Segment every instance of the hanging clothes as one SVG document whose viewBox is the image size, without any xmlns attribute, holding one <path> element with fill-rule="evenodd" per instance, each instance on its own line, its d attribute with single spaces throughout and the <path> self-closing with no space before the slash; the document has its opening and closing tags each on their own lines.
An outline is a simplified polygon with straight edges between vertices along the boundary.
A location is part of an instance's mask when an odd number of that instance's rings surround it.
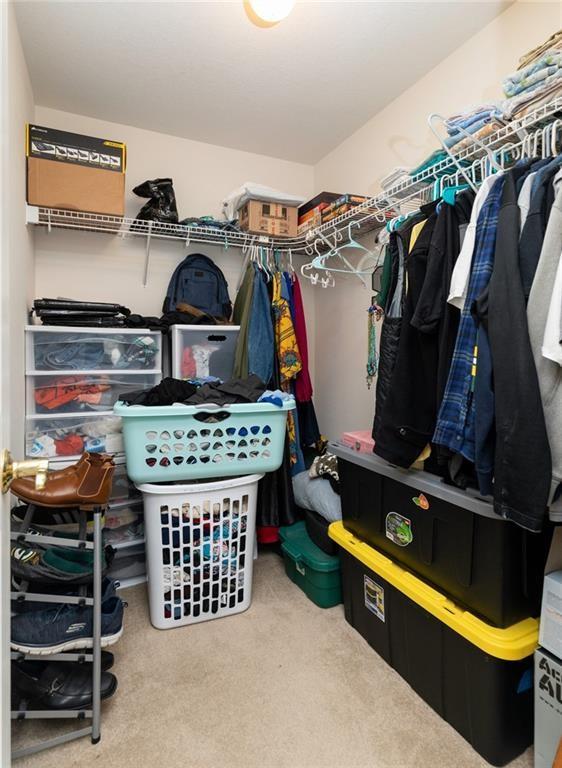
<svg viewBox="0 0 562 768">
<path fill-rule="evenodd" d="M 281 385 L 295 378 L 302 368 L 302 364 L 291 316 L 286 284 L 281 274 L 276 272 L 273 276 L 273 295 L 272 302 L 275 320 L 274 327 L 275 344 L 279 361 L 279 368 Z"/>
<path fill-rule="evenodd" d="M 297 405 L 300 439 L 300 446 L 305 447 L 319 444 L 321 440 L 321 435 L 312 398 L 314 394 L 308 366 L 308 347 L 306 323 L 301 288 L 297 276 L 293 275 L 292 287 L 294 314 L 293 319 L 296 338 L 301 357 L 301 370 L 297 375 L 295 381 L 295 394 Z"/>
<path fill-rule="evenodd" d="M 443 400 L 441 404 L 433 438 L 434 442 L 447 448 L 454 453 L 459 453 L 470 461 L 474 461 L 474 433 L 473 388 L 474 384 L 472 372 L 477 334 L 477 327 L 470 310 L 473 301 L 478 298 L 489 282 L 493 265 L 498 219 L 505 176 L 501 176 L 495 183 L 489 193 L 479 215 L 474 252 L 466 299 L 461 315 L 453 356 Z"/>
<path fill-rule="evenodd" d="M 255 373 L 266 383 L 270 383 L 273 373 L 273 359 L 275 352 L 273 326 L 271 316 L 271 304 L 265 278 L 261 270 L 254 265 L 253 292 L 249 319 L 248 342 L 248 365 L 249 373 Z"/>
<path fill-rule="evenodd" d="M 248 349 L 249 347 L 249 324 L 253 297 L 254 283 L 254 267 L 250 262 L 247 266 L 243 279 L 236 298 L 233 310 L 233 323 L 240 326 L 238 339 L 235 354 L 233 373 L 233 377 L 240 378 L 247 378 L 249 371 Z"/>
<path fill-rule="evenodd" d="M 411 247 L 405 261 L 405 293 L 401 328 L 396 361 L 391 376 L 389 389 L 375 442 L 374 452 L 394 464 L 407 468 L 415 462 L 431 439 L 437 407 L 436 399 L 437 347 L 437 334 L 421 333 L 411 322 L 414 316 L 427 274 L 430 245 L 438 216 L 436 210 L 437 202 L 420 208 L 425 220 L 415 225 L 411 234 Z"/>
<path fill-rule="evenodd" d="M 557 488 L 562 482 L 562 356 L 561 329 L 555 327 L 553 340 L 559 343 L 553 345 L 558 358 L 552 356 L 549 345 L 545 350 L 547 324 L 556 303 L 560 308 L 562 300 L 562 186 L 560 184 L 550 215 L 534 280 L 532 285 L 527 308 L 527 316 L 531 346 L 537 373 L 551 454 L 552 474 L 549 497 L 550 502 Z M 555 506 L 551 504 L 550 519 L 556 522 L 562 522 L 562 511 L 560 503 Z"/>
<path fill-rule="evenodd" d="M 537 374 L 530 342 L 526 313 L 525 296 L 518 256 L 519 222 L 515 184 L 514 180 L 519 170 L 513 169 L 507 173 L 498 226 L 496 254 L 489 295 L 489 335 L 493 364 L 495 399 L 496 442 L 494 476 L 494 509 L 501 515 L 532 531 L 540 531 L 544 521 L 551 481 L 552 464 Z"/>
<path fill-rule="evenodd" d="M 379 362 L 376 388 L 375 409 L 372 436 L 376 444 L 386 400 L 390 387 L 392 375 L 398 351 L 405 293 L 404 274 L 405 257 L 409 249 L 411 233 L 415 226 L 426 218 L 421 213 L 415 215 L 408 219 L 396 230 L 390 233 L 388 248 L 390 253 L 391 273 L 386 303 L 382 308 L 386 314 L 381 332 L 379 352 Z"/>
</svg>

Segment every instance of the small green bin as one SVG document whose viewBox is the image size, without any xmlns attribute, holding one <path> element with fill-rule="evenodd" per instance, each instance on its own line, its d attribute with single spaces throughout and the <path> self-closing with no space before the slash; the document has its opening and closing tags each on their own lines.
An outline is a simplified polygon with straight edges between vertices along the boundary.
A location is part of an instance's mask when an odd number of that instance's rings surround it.
<svg viewBox="0 0 562 768">
<path fill-rule="evenodd" d="M 340 563 L 339 555 L 331 556 L 324 553 L 310 538 L 306 530 L 304 520 L 291 526 L 281 527 L 280 532 L 285 568 L 288 577 L 303 590 L 309 599 L 321 608 L 329 608 L 342 603 Z"/>
</svg>

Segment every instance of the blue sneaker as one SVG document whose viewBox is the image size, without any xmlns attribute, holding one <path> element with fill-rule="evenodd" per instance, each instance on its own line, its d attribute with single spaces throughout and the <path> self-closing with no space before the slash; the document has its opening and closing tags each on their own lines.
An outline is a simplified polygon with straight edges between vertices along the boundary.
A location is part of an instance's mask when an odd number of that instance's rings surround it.
<svg viewBox="0 0 562 768">
<path fill-rule="evenodd" d="M 93 612 L 91 606 L 81 607 L 64 604 L 58 607 L 17 615 L 12 618 L 11 635 L 11 648 L 22 653 L 47 654 L 93 647 Z M 123 632 L 123 601 L 118 597 L 114 596 L 102 603 L 101 614 L 101 647 L 107 647 L 118 641 Z"/>
</svg>

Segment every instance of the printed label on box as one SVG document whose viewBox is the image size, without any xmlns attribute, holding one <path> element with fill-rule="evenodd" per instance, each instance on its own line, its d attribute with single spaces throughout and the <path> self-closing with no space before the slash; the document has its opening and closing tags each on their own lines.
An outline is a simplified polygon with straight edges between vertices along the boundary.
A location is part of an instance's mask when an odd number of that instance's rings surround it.
<svg viewBox="0 0 562 768">
<path fill-rule="evenodd" d="M 398 546 L 403 547 L 408 546 L 413 540 L 413 536 L 410 519 L 407 518 L 395 512 L 391 512 L 387 515 L 385 523 L 386 537 Z"/>
<path fill-rule="evenodd" d="M 365 607 L 379 618 L 383 622 L 385 622 L 384 587 L 382 587 L 367 575 L 364 575 L 364 591 Z"/>
</svg>

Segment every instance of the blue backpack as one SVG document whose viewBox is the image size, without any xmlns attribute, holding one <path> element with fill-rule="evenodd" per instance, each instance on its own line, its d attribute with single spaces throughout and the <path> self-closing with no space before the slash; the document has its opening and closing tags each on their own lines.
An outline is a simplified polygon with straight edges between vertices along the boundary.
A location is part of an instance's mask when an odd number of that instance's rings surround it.
<svg viewBox="0 0 562 768">
<path fill-rule="evenodd" d="M 232 306 L 229 296 L 227 282 L 220 268 L 208 257 L 202 254 L 190 254 L 182 261 L 175 270 L 170 281 L 163 307 L 163 313 L 175 310 L 178 303 L 187 303 L 214 317 L 229 319 L 232 311 Z"/>
</svg>

